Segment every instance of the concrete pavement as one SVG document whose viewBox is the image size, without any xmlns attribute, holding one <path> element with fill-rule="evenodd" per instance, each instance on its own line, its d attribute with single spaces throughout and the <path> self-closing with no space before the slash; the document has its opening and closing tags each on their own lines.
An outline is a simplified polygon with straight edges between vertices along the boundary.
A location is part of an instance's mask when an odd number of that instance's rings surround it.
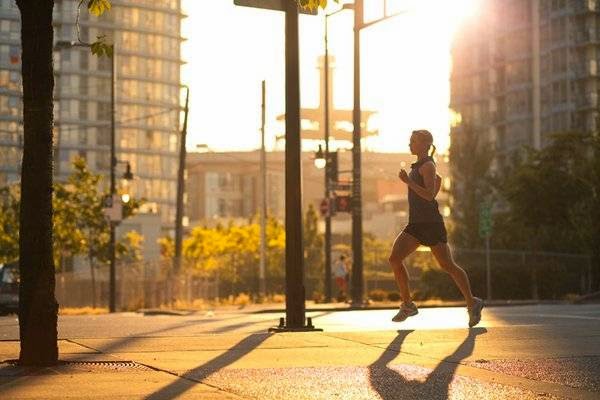
<svg viewBox="0 0 600 400">
<path fill-rule="evenodd" d="M 26 370 L 4 363 L 0 368 L 0 398 L 116 398 L 173 399 L 177 398 L 228 399 L 467 399 L 473 398 L 524 399 L 545 398 L 600 399 L 600 307 L 596 305 L 554 305 L 492 308 L 486 309 L 480 327 L 468 330 L 463 308 L 426 309 L 401 325 L 388 321 L 395 312 L 387 310 L 312 313 L 314 323 L 325 332 L 267 334 L 266 327 L 276 324 L 279 314 L 230 312 L 184 316 L 141 316 L 137 314 L 122 314 L 90 317 L 60 317 L 61 359 L 72 363 L 41 370 Z M 1 318 L 0 324 L 0 359 L 15 359 L 18 355 L 18 342 L 14 340 L 14 318 Z"/>
</svg>

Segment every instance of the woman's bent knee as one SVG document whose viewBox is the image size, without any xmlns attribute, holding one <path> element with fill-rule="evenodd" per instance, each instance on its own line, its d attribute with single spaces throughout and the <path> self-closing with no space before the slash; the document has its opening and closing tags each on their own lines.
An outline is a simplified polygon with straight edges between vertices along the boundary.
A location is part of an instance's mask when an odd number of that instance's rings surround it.
<svg viewBox="0 0 600 400">
<path fill-rule="evenodd" d="M 388 261 L 392 266 L 399 265 L 402 263 L 405 257 L 402 257 L 401 255 L 394 253 L 392 253 L 389 258 Z"/>
</svg>

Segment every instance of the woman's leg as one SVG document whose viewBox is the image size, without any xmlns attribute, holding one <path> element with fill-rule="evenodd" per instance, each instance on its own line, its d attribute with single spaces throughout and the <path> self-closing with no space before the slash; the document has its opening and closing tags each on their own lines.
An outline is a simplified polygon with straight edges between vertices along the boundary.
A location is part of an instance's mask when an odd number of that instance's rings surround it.
<svg viewBox="0 0 600 400">
<path fill-rule="evenodd" d="M 448 273 L 453 279 L 464 297 L 469 308 L 473 305 L 474 299 L 472 294 L 468 277 L 464 270 L 453 261 L 449 246 L 445 243 L 439 243 L 431 247 L 431 251 L 442 269 Z"/>
<path fill-rule="evenodd" d="M 392 249 L 391 254 L 389 258 L 389 262 L 393 270 L 403 303 L 409 304 L 411 300 L 409 285 L 409 277 L 405 266 L 403 262 L 405 258 L 417 249 L 420 243 L 412 236 L 404 232 L 402 232 L 395 240 Z"/>
</svg>

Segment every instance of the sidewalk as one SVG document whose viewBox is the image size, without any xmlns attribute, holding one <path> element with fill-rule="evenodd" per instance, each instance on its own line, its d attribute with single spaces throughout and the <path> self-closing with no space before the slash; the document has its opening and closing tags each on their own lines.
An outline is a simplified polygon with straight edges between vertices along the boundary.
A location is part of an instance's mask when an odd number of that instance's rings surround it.
<svg viewBox="0 0 600 400">
<path fill-rule="evenodd" d="M 233 399 L 479 399 L 600 399 L 600 382 L 598 377 L 600 325 L 594 321 L 590 329 L 559 327 L 560 332 L 541 326 L 520 327 L 499 326 L 468 329 L 411 330 L 359 332 L 263 333 L 234 333 L 171 337 L 135 336 L 112 338 L 72 338 L 61 340 L 59 345 L 62 364 L 52 368 L 28 369 L 0 363 L 0 398 L 11 399 Z M 19 345 L 18 341 L 0 341 L 0 360 L 18 358 Z"/>
</svg>

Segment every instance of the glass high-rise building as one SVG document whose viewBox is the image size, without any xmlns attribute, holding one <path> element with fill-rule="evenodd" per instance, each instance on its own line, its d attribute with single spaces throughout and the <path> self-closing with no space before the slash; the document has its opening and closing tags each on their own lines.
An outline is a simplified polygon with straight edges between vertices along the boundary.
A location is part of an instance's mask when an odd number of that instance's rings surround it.
<svg viewBox="0 0 600 400">
<path fill-rule="evenodd" d="M 510 154 L 526 146 L 542 148 L 550 142 L 553 134 L 559 132 L 596 132 L 598 128 L 600 83 L 600 2 L 596 0 L 480 0 L 481 14 L 464 26 L 455 39 L 452 53 L 451 108 L 460 113 L 463 121 L 494 144 L 498 166 L 509 160 Z M 452 130 L 453 137 L 460 138 L 461 125 Z"/>
<path fill-rule="evenodd" d="M 180 0 L 111 0 L 113 8 L 98 19 L 88 14 L 85 1 L 81 11 L 79 35 L 84 42 L 94 42 L 99 35 L 106 35 L 107 41 L 116 43 L 117 63 L 116 122 L 116 147 L 118 160 L 130 163 L 135 178 L 129 189 L 133 196 L 147 199 L 161 215 L 164 228 L 171 225 L 174 221 L 179 132 L 181 44 L 181 21 L 184 16 L 181 10 Z M 96 57 L 86 46 L 56 49 L 54 57 L 55 71 L 55 177 L 63 180 L 70 172 L 70 161 L 77 156 L 85 158 L 91 169 L 104 175 L 108 186 L 110 161 L 111 60 L 106 57 Z M 0 186 L 19 179 L 22 142 L 22 118 L 20 60 L 20 31 L 19 12 L 13 0 L 0 0 Z M 54 14 L 55 41 L 76 41 L 78 35 L 75 23 L 78 0 L 55 0 Z M 124 164 L 118 164 L 117 177 L 124 171 Z"/>
</svg>

